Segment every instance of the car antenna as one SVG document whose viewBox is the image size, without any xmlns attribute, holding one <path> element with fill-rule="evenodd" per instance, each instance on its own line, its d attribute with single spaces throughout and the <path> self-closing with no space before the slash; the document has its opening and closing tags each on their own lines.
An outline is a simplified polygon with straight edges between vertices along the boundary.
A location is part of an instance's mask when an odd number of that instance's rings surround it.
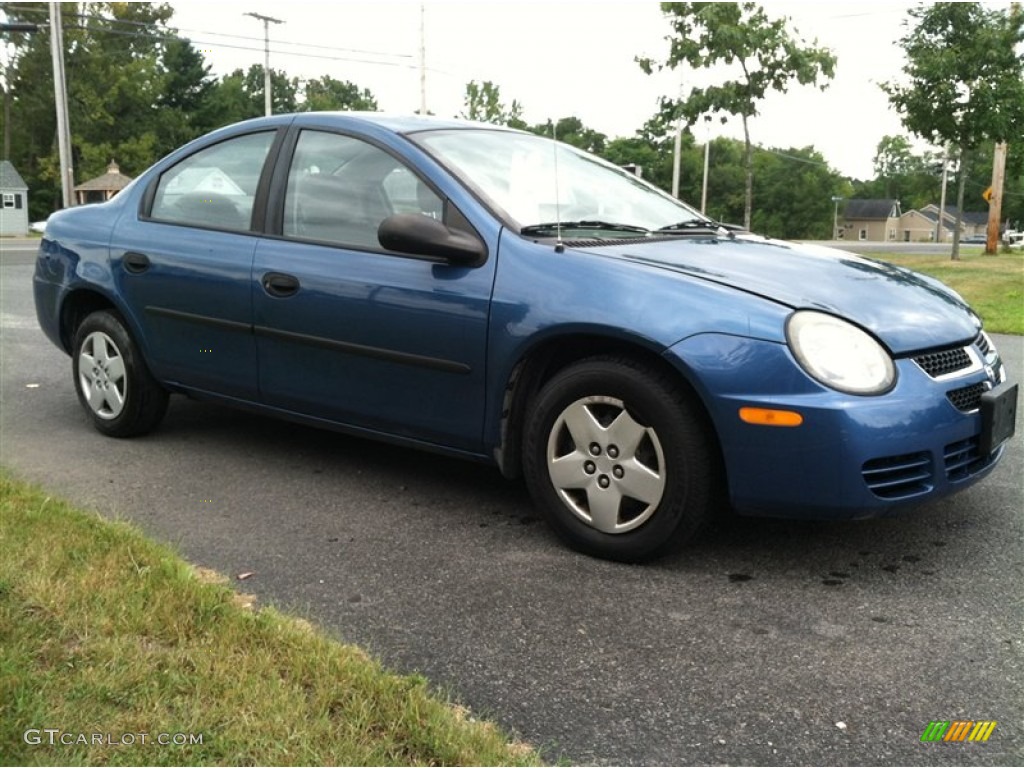
<svg viewBox="0 0 1024 768">
<path fill-rule="evenodd" d="M 555 202 L 556 236 L 555 253 L 564 253 L 564 245 L 562 241 L 562 232 L 560 214 L 559 185 L 558 178 L 558 152 L 557 147 L 556 124 L 552 122 L 551 129 L 554 163 Z"/>
</svg>

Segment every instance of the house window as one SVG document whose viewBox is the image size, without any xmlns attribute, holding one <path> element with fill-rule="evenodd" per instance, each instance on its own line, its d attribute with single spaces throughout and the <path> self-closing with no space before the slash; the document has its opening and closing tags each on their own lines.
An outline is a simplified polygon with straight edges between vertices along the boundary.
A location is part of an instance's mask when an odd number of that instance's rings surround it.
<svg viewBox="0 0 1024 768">
<path fill-rule="evenodd" d="M 888 236 L 889 241 L 895 241 L 896 239 L 897 232 L 895 228 L 890 228 Z"/>
<path fill-rule="evenodd" d="M 867 229 L 863 228 L 859 230 L 859 240 L 863 241 L 868 239 L 867 238 Z"/>
<path fill-rule="evenodd" d="M 3 193 L 3 208 L 15 208 L 15 195 L 12 193 Z"/>
</svg>

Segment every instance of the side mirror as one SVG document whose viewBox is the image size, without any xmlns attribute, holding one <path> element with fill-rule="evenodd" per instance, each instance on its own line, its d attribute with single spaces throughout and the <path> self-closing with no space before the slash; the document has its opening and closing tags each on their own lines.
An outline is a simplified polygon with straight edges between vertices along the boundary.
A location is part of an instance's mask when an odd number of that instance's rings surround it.
<svg viewBox="0 0 1024 768">
<path fill-rule="evenodd" d="M 448 227 L 440 221 L 425 215 L 401 213 L 389 216 L 380 223 L 378 230 L 378 240 L 382 247 L 389 250 L 417 255 L 443 258 L 452 263 L 469 266 L 483 262 L 488 252 L 482 241 L 471 235 Z"/>
</svg>

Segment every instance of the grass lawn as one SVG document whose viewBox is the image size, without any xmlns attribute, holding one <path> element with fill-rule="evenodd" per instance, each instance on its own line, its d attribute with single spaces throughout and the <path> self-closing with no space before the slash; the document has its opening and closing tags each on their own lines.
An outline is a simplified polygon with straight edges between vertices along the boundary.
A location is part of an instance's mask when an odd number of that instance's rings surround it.
<svg viewBox="0 0 1024 768">
<path fill-rule="evenodd" d="M 252 610 L 250 599 L 228 588 L 216 574 L 203 573 L 127 525 L 107 522 L 0 474 L 0 765 L 537 765 L 540 756 L 430 691 L 424 678 L 391 674 L 359 649 L 332 641 L 308 624 L 270 609 Z"/>
<path fill-rule="evenodd" d="M 962 247 L 961 261 L 951 261 L 948 255 L 907 255 L 896 253 L 869 254 L 874 258 L 903 266 L 939 279 L 963 296 L 982 317 L 987 331 L 999 333 L 1024 334 L 1024 250 L 1018 249 L 993 256 L 982 255 L 980 247 Z"/>
</svg>

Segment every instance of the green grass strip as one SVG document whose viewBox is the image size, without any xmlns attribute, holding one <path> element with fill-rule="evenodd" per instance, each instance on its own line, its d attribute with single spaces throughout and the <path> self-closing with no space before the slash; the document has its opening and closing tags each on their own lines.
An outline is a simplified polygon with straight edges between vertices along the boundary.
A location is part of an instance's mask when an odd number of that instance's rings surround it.
<svg viewBox="0 0 1024 768">
<path fill-rule="evenodd" d="M 492 724 L 476 721 L 432 692 L 423 677 L 394 675 L 357 648 L 332 641 L 308 625 L 272 609 L 248 610 L 237 592 L 204 578 L 170 549 L 148 540 L 128 524 L 107 522 L 0 474 L 0 764 L 38 765 L 531 765 L 541 761 L 536 751 L 510 741 Z"/>
</svg>

